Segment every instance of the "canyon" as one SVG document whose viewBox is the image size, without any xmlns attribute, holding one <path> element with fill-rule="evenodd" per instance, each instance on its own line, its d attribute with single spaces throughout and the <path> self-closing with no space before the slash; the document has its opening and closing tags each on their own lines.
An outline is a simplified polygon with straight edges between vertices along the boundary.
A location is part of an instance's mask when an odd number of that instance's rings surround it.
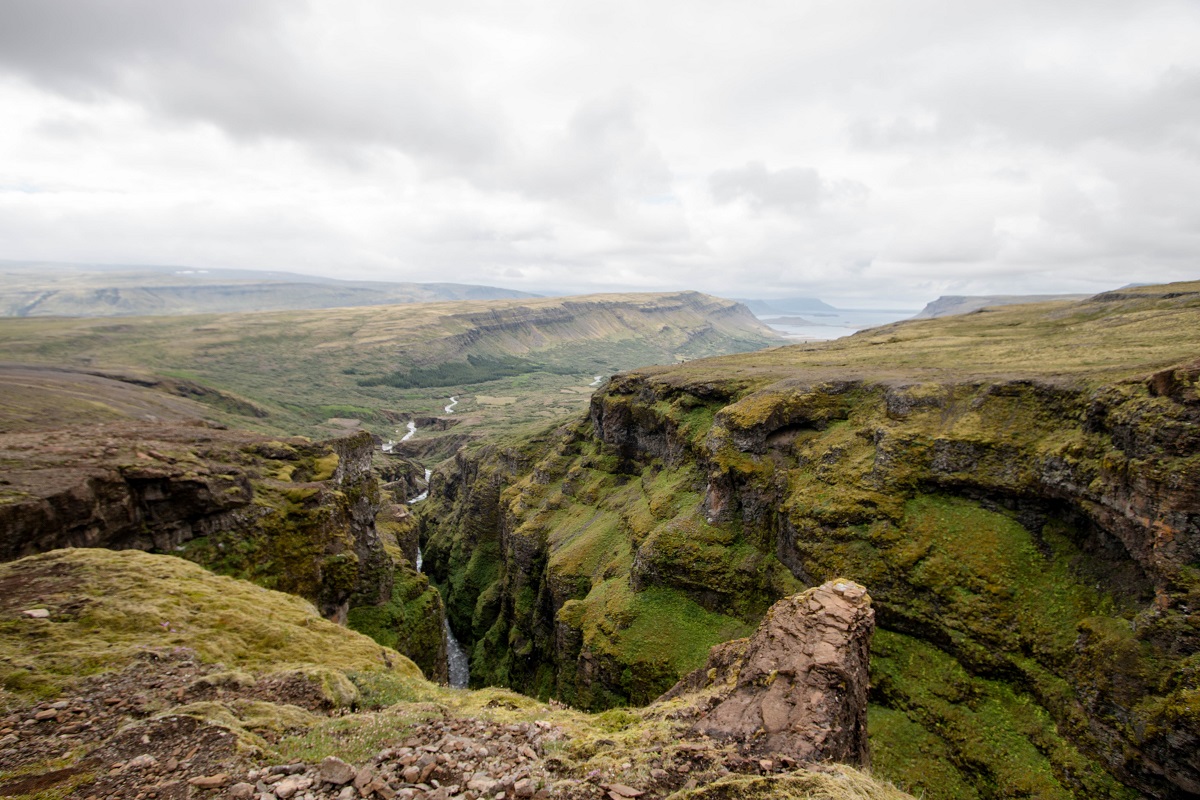
<svg viewBox="0 0 1200 800">
<path fill-rule="evenodd" d="M 1200 613 L 1200 368 L 1191 331 L 1200 330 L 1200 284 L 1179 284 L 883 326 L 832 343 L 795 345 L 611 372 L 579 410 L 540 422 L 491 428 L 468 420 L 487 393 L 472 387 L 433 388 L 420 411 L 380 416 L 387 430 L 419 430 L 382 453 L 385 437 L 358 428 L 316 441 L 283 434 L 285 392 L 197 376 L 130 380 L 108 363 L 87 367 L 87 386 L 111 400 L 105 420 L 72 427 L 48 411 L 40 422 L 28 397 L 0 437 L 2 558 L 21 565 L 63 547 L 98 547 L 175 553 L 216 572 L 301 596 L 323 617 L 368 635 L 409 682 L 396 695 L 442 708 L 445 741 L 412 740 L 411 750 L 468 735 L 487 702 L 542 717 L 570 705 L 573 765 L 541 776 L 560 796 L 599 797 L 619 781 L 626 758 L 648 796 L 806 796 L 799 764 L 827 758 L 858 765 L 925 797 L 1188 797 L 1200 792 Z M 759 333 L 741 308 L 686 293 L 619 310 L 613 300 L 475 311 L 442 328 L 434 348 L 488 358 L 572 356 L 594 343 L 661 330 L 664 350 L 702 341 L 744 351 Z M 145 329 L 105 332 L 31 320 L 52 333 L 48 344 L 13 351 L 32 358 L 86 337 L 95 357 L 149 353 Z M 446 680 L 446 623 L 470 654 L 472 691 L 448 696 L 417 676 Z M 654 760 L 633 741 L 686 744 L 726 794 L 687 782 L 680 758 Z M 836 622 L 768 627 L 782 609 L 813 603 L 816 591 Z M 20 638 L 28 598 L 6 610 L 0 634 Z M 399 781 L 409 754 L 393 748 L 373 761 Z M 20 694 L 43 678 L 24 666 L 4 679 Z M 683 335 L 665 319 L 680 314 L 716 315 Z M 251 700 L 253 679 L 225 685 L 230 707 Z M 335 362 L 370 331 L 361 329 L 324 353 Z M 65 396 L 68 373 L 26 389 Z M 227 324 L 261 334 L 270 315 Z M 241 344 L 225 348 L 246 363 L 261 355 Z M 815 722 L 789 716 L 807 707 L 828 715 Z M 144 357 L 122 368 L 145 371 L 163 364 Z M 247 402 L 266 416 L 231 409 L 228 399 Z M 581 729 L 612 729 L 587 745 Z M 868 626 L 874 637 L 836 638 Z M 317 787 L 316 762 L 303 773 Z M 587 334 L 563 349 L 552 342 Z"/>
<path fill-rule="evenodd" d="M 539 436 L 460 453 L 435 473 L 430 504 L 420 517 L 428 571 L 447 588 L 446 611 L 472 656 L 473 679 L 591 708 L 647 703 L 702 661 L 709 647 L 745 633 L 777 598 L 842 574 L 870 588 L 879 622 L 871 663 L 871 732 L 876 772 L 937 797 L 1187 796 L 1200 790 L 1200 713 L 1195 672 L 1200 642 L 1200 501 L 1198 364 L 1189 336 L 1200 302 L 1196 285 L 1186 284 L 874 329 L 827 346 L 798 346 L 616 375 L 595 394 L 588 417 Z"/>
</svg>

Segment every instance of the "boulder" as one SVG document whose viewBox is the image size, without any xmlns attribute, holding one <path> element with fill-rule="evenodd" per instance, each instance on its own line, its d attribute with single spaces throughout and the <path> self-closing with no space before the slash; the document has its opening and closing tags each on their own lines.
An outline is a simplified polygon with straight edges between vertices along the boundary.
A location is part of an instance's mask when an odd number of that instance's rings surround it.
<svg viewBox="0 0 1200 800">
<path fill-rule="evenodd" d="M 868 767 L 867 709 L 869 650 L 874 627 L 874 613 L 866 588 L 851 581 L 838 579 L 776 602 L 751 638 L 715 647 L 705 667 L 685 678 L 663 700 L 699 690 L 705 694 L 707 712 L 700 715 L 692 730 L 718 739 L 736 742 L 746 753 L 787 756 L 802 762 L 834 761 Z"/>
</svg>

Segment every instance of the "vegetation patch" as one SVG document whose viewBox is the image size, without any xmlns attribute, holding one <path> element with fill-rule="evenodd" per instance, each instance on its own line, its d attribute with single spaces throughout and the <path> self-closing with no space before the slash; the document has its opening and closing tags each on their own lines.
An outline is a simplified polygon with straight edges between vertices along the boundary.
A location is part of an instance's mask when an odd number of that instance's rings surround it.
<svg viewBox="0 0 1200 800">
<path fill-rule="evenodd" d="M 309 664 L 319 652 L 322 663 L 336 670 L 395 673 L 400 676 L 419 677 L 419 669 L 402 654 L 383 648 L 369 638 L 322 619 L 308 602 L 292 595 L 273 592 L 245 582 L 213 574 L 185 560 L 140 552 L 77 549 L 55 551 L 0 565 L 0 667 L 0 684 L 11 699 L 56 696 L 75 679 L 123 666 L 148 648 L 190 647 L 201 660 L 253 671 Z M 36 601 L 51 613 L 44 619 L 31 619 L 19 613 Z"/>
</svg>

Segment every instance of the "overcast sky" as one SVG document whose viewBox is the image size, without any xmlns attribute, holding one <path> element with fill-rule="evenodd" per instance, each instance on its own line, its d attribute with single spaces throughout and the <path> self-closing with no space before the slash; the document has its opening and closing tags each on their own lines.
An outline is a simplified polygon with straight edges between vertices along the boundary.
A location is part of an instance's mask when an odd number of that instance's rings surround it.
<svg viewBox="0 0 1200 800">
<path fill-rule="evenodd" d="M 698 289 L 736 297 L 813 295 L 839 304 L 916 307 L 941 294 L 1092 292 L 1129 283 L 1200 278 L 1200 3 L 1114 0 L 1009 0 L 990 3 L 930 0 L 495 2 L 199 0 L 0 0 L 0 258 L 289 270 L 351 278 L 473 282 L 530 290 Z"/>
</svg>

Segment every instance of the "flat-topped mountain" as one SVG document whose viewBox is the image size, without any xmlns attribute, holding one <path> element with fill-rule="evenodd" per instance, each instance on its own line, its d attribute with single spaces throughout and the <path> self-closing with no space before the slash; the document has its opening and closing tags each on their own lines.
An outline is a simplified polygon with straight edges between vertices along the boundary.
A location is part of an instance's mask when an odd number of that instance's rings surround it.
<svg viewBox="0 0 1200 800">
<path fill-rule="evenodd" d="M 508 299 L 537 296 L 530 293 L 488 286 L 435 282 L 352 281 L 282 272 L 168 267 L 97 267 L 82 265 L 47 265 L 0 261 L 0 316 L 26 317 L 33 316 L 96 317 L 194 314 L 198 313 L 311 309 L 469 300 Z"/>
<path fill-rule="evenodd" d="M 193 397 L 214 407 L 228 424 L 287 434 L 329 435 L 322 427 L 328 420 L 354 420 L 386 437 L 417 415 L 442 415 L 453 395 L 452 418 L 468 428 L 552 418 L 569 409 L 583 408 L 598 376 L 637 366 L 757 349 L 783 341 L 739 303 L 693 292 L 677 292 L 410 304 L 373 307 L 108 319 L 0 318 L 0 350 L 9 361 L 108 374 L 141 375 L 143 381 L 168 377 L 213 391 Z"/>
</svg>

